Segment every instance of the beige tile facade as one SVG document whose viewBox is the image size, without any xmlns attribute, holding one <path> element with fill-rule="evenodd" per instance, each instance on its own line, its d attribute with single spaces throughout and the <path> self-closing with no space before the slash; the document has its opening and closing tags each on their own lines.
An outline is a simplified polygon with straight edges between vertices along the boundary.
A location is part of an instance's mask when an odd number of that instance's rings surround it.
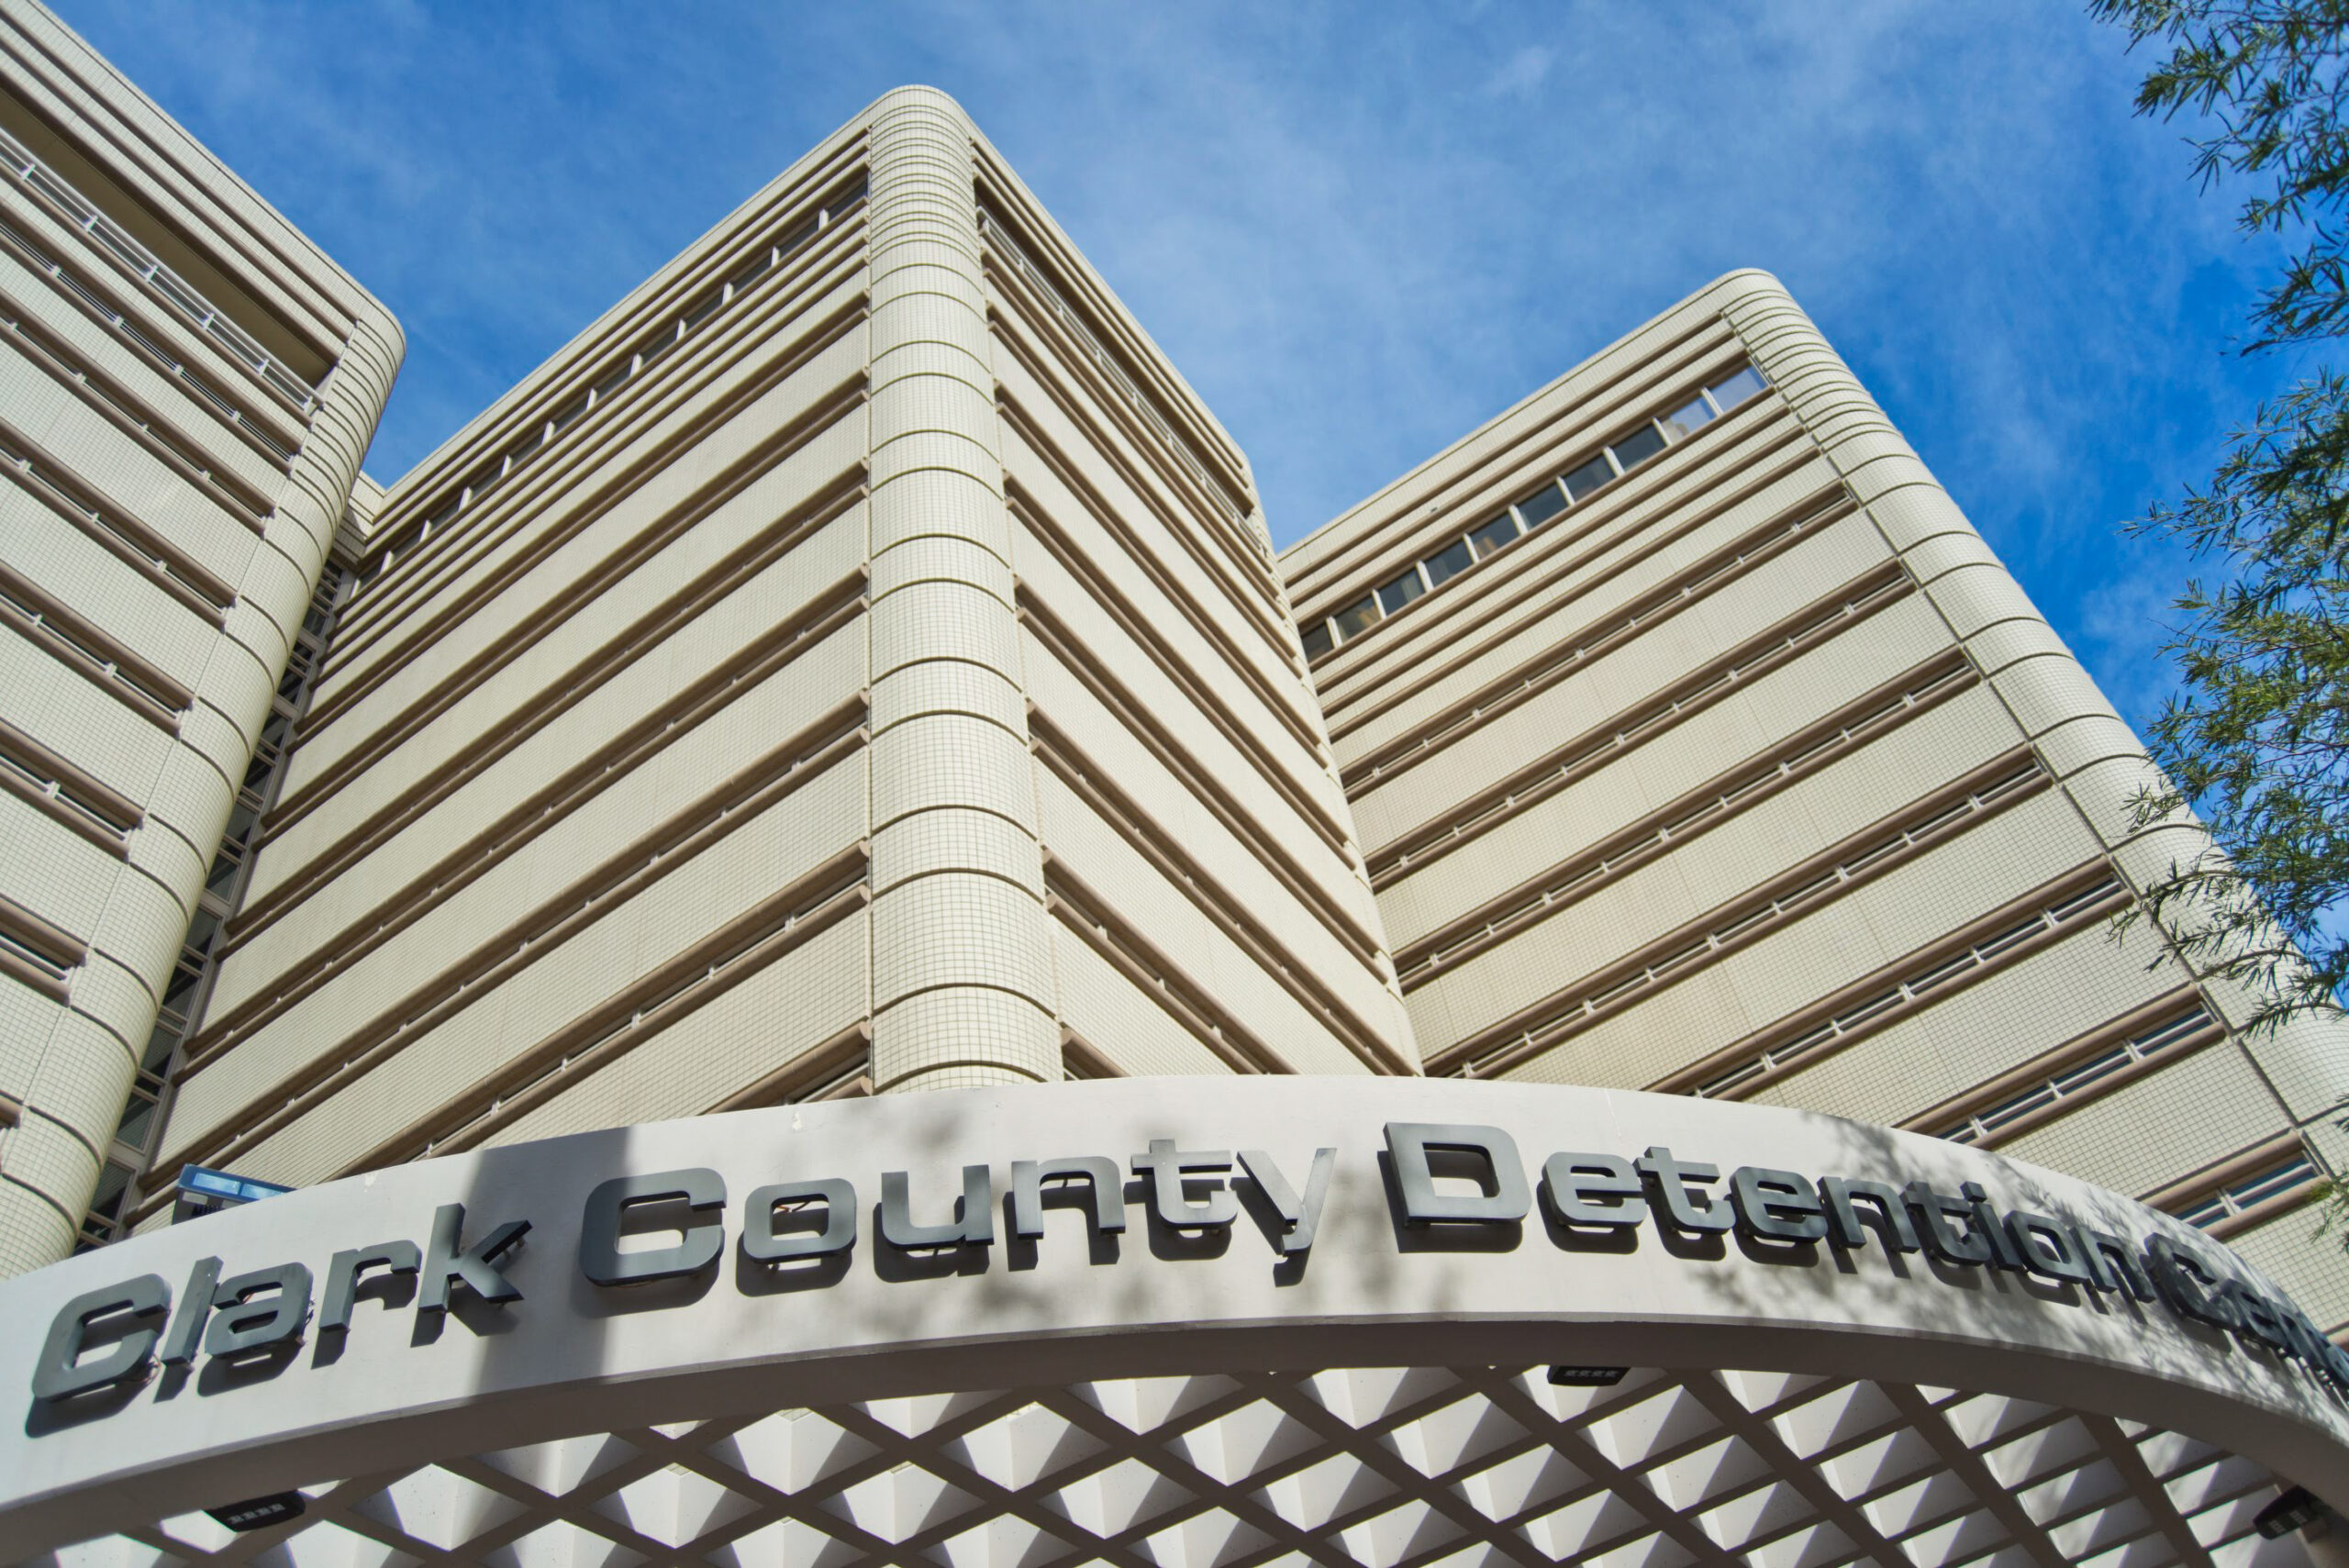
<svg viewBox="0 0 2349 1568">
<path fill-rule="evenodd" d="M 0 6 L 0 1269 L 166 1220 L 184 1162 L 299 1185 L 437 1153 L 807 1097 L 1129 1074 L 1442 1073 L 1748 1097 L 1971 1139 L 2203 1218 L 2335 1326 L 2349 1321 L 2349 1271 L 2307 1207 L 2349 1078 L 2333 1025 L 2243 1036 L 2244 998 L 2186 973 L 2156 932 L 2111 918 L 2195 830 L 2129 831 L 2140 746 L 1786 293 L 1757 273 L 1720 279 L 1276 559 L 1242 454 L 954 103 L 922 87 L 890 92 L 796 163 L 388 490 L 355 472 L 401 352 L 385 312 L 43 12 Z"/>
<path fill-rule="evenodd" d="M 132 1224 L 163 1220 L 169 1173 L 192 1162 L 297 1185 L 433 1152 L 793 1098 L 1120 1073 L 1413 1072 L 1409 1033 L 1244 460 L 951 100 L 909 88 L 888 95 L 785 173 L 385 494 L 373 515 L 319 679 Z"/>
<path fill-rule="evenodd" d="M 2349 1273 L 2310 1206 L 2349 1085 L 2349 1043 L 2338 1021 L 2309 1020 L 2268 1037 L 2238 1032 L 2247 998 L 2188 972 L 2150 926 L 2113 927 L 2143 882 L 2202 840 L 2190 826 L 2132 833 L 2128 801 L 2148 767 L 2138 741 L 1862 387 L 1774 279 L 1748 272 L 1720 279 L 1289 550 L 1282 562 L 1428 1073 L 1614 1085 L 1777 1103 L 1972 1140 L 2194 1216 L 2293 1282 L 2330 1326 L 2349 1324 Z"/>
<path fill-rule="evenodd" d="M 0 6 L 0 1272 L 60 1257 L 83 1234 L 104 1235 L 112 1206 L 154 1137 L 154 1096 L 171 1070 L 256 806 L 265 797 L 321 621 L 312 602 L 404 346 L 384 308 L 55 19 L 34 6 Z"/>
</svg>

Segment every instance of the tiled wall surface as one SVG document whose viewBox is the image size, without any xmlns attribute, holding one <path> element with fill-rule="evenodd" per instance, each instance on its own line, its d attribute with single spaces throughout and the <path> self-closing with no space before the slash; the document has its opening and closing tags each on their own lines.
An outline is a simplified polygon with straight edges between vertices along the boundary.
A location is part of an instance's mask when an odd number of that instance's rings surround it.
<svg viewBox="0 0 2349 1568">
<path fill-rule="evenodd" d="M 891 92 L 791 167 L 387 491 L 355 472 L 401 351 L 389 317 L 50 18 L 7 10 L 0 40 L 0 1270 L 165 1219 L 183 1162 L 298 1184 L 448 1151 L 795 1098 L 1128 1073 L 1453 1073 L 1748 1097 L 1976 1139 L 2184 1211 L 2310 1150 L 2334 1160 L 2349 1059 L 2329 1022 L 2245 1036 L 2246 998 L 2184 971 L 2157 931 L 2110 923 L 2197 828 L 2129 829 L 2142 749 L 1875 405 L 1774 281 L 1735 273 L 1678 305 L 1276 559 L 1241 453 L 953 102 L 926 88 Z M 2306 1183 L 2217 1222 L 2332 1324 L 2349 1322 L 2349 1270 L 2312 1229 Z"/>
<path fill-rule="evenodd" d="M 167 1073 L 188 1001 L 180 974 L 193 923 L 209 934 L 208 873 L 250 777 L 285 673 L 403 350 L 400 333 L 384 308 L 54 19 L 35 8 L 8 6 L 0 18 L 0 1272 L 60 1257 L 90 1229 L 89 1209 L 118 1195 L 153 1126 L 137 1089 Z"/>
<path fill-rule="evenodd" d="M 1938 1132 L 2110 1047 L 2139 1020 L 2199 1005 L 2239 1025 L 2246 998 L 2189 973 L 2148 925 L 2115 934 L 2113 914 L 2199 829 L 2132 832 L 2126 801 L 2147 767 L 2138 742 L 1876 406 L 1773 279 L 1739 272 L 1705 288 L 1288 550 L 1282 566 L 1301 617 L 1340 617 L 1315 676 L 1428 1071 L 1743 1096 Z M 2337 1136 L 2330 1118 L 2349 1091 L 2340 1026 L 2314 1020 L 2268 1037 L 2211 1028 L 2000 1123 L 1985 1142 L 2183 1211 L 2214 1185 Z M 1385 617 L 1345 621 L 1341 609 L 1661 409 L 1676 406 L 1746 362 L 1769 390 L 1672 437 L 1663 450 Z M 2304 1286 L 2304 1301 L 2334 1327 L 2349 1321 L 2349 1284 L 2301 1188 L 2227 1221 L 2227 1240 Z"/>
<path fill-rule="evenodd" d="M 324 660 L 131 1223 L 162 1223 L 170 1173 L 195 1162 L 290 1185 L 459 1148 L 801 1096 L 1138 1072 L 1410 1072 L 1408 1028 L 1243 460 L 950 99 L 911 88 L 886 95 L 740 209 L 386 494 L 362 533 Z"/>
</svg>

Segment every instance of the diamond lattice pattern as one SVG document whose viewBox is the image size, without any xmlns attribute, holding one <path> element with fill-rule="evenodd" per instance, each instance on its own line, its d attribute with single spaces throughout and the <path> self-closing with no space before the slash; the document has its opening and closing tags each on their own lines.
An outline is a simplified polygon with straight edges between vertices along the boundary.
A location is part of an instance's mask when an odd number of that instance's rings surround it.
<svg viewBox="0 0 2349 1568">
<path fill-rule="evenodd" d="M 509 1568 L 620 1568 L 646 1562 L 802 1568 L 877 1562 L 1027 1568 L 1092 1562 L 1166 1568 L 1319 1563 L 1387 1568 L 1574 1562 L 1617 1568 L 1740 1562 L 1757 1568 L 1830 1568 L 1847 1562 L 1998 1568 L 2154 1568 L 2169 1563 L 2303 1567 L 2298 1540 L 2262 1541 L 2250 1522 L 2277 1487 L 2264 1468 L 2178 1434 L 2026 1401 L 1931 1387 L 1751 1373 L 1634 1371 L 1613 1387 L 1556 1387 L 1536 1368 L 1367 1369 L 1132 1380 L 882 1401 L 585 1436 L 310 1487 L 300 1521 L 239 1538 L 192 1513 L 56 1554 L 69 1564 L 262 1563 L 316 1568 L 476 1562 Z"/>
</svg>

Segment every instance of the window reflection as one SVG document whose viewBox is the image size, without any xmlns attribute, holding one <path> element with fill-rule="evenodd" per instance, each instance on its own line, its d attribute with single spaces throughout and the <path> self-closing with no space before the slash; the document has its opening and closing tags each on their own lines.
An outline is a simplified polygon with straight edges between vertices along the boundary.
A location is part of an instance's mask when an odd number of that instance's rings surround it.
<svg viewBox="0 0 2349 1568">
<path fill-rule="evenodd" d="M 1580 501 L 1612 480 L 1616 473 L 1605 455 L 1601 453 L 1565 475 L 1563 483 L 1567 493 L 1575 501 Z"/>
<path fill-rule="evenodd" d="M 1748 365 L 1709 389 L 1714 402 L 1724 413 L 1762 392 L 1767 384 L 1753 367 Z"/>
<path fill-rule="evenodd" d="M 1474 563 L 1475 557 L 1469 544 L 1464 539 L 1456 539 L 1443 550 L 1427 558 L 1422 563 L 1430 584 L 1438 586 Z"/>
<path fill-rule="evenodd" d="M 1514 517 L 1505 512 L 1470 533 L 1468 538 L 1479 558 L 1488 556 L 1514 540 L 1519 536 Z"/>
<path fill-rule="evenodd" d="M 1684 439 L 1715 417 L 1711 408 L 1704 397 L 1700 395 L 1664 417 L 1661 422 L 1666 434 L 1675 440 Z"/>
<path fill-rule="evenodd" d="M 1392 616 L 1427 590 L 1415 565 L 1379 588 L 1376 595 L 1382 613 Z"/>
<path fill-rule="evenodd" d="M 1650 424 L 1612 445 L 1610 450 L 1620 467 L 1627 472 L 1665 449 L 1665 439 L 1653 424 Z"/>
<path fill-rule="evenodd" d="M 1368 629 L 1379 617 L 1375 598 L 1366 595 L 1360 601 L 1339 611 L 1332 619 L 1340 638 L 1350 639 Z"/>
<path fill-rule="evenodd" d="M 1517 504 L 1517 512 L 1525 529 L 1531 531 L 1565 509 L 1565 497 L 1553 483 Z"/>
</svg>

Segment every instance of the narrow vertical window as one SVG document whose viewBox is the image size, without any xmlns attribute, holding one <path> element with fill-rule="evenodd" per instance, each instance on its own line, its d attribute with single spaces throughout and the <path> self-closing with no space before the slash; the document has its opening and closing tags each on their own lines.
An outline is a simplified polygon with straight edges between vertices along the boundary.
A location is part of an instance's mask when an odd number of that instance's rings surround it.
<svg viewBox="0 0 2349 1568">
<path fill-rule="evenodd" d="M 1516 509 L 1524 529 L 1529 532 L 1557 515 L 1565 508 L 1566 500 L 1556 483 L 1553 482 L 1532 495 L 1517 503 Z"/>
<path fill-rule="evenodd" d="M 1431 586 L 1439 586 L 1474 563 L 1475 557 L 1465 539 L 1455 540 L 1444 549 L 1427 558 L 1422 563 L 1428 581 Z"/>
<path fill-rule="evenodd" d="M 1467 538 L 1480 559 L 1491 555 L 1515 539 L 1520 534 L 1513 515 L 1505 512 L 1471 532 Z"/>
<path fill-rule="evenodd" d="M 1376 595 L 1383 613 L 1392 616 L 1425 592 L 1425 586 L 1415 565 L 1377 589 Z"/>
</svg>

